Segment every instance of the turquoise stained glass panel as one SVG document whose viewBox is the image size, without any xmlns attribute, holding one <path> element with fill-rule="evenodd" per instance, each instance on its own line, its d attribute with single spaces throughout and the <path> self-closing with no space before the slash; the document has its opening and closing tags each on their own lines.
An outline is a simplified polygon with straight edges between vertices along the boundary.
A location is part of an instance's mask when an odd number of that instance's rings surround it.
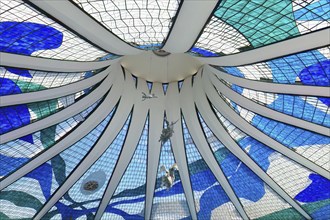
<svg viewBox="0 0 330 220">
<path fill-rule="evenodd" d="M 212 17 L 204 29 L 201 35 L 190 52 L 202 56 L 222 56 L 228 54 L 236 53 L 271 44 L 314 31 L 322 29 L 330 26 L 329 17 L 330 4 L 328 0 L 315 1 L 283 0 L 221 0 Z M 209 52 L 197 52 L 202 49 Z"/>
</svg>

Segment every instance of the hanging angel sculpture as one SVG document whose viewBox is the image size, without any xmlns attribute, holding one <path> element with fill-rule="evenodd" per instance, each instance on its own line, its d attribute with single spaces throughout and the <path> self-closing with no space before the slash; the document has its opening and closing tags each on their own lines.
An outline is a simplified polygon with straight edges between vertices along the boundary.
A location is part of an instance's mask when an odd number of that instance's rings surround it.
<svg viewBox="0 0 330 220">
<path fill-rule="evenodd" d="M 164 187 L 164 185 L 167 189 L 168 190 L 172 187 L 175 180 L 175 179 L 174 171 L 179 169 L 176 163 L 172 165 L 172 166 L 168 171 L 164 165 L 161 166 L 160 170 L 161 172 L 165 172 L 165 174 L 166 175 L 162 176 L 162 182 L 161 186 Z"/>
<path fill-rule="evenodd" d="M 145 101 L 147 99 L 156 98 L 158 97 L 154 94 L 147 94 L 143 92 L 142 93 L 142 101 Z"/>
<path fill-rule="evenodd" d="M 177 122 L 178 120 L 174 122 L 169 123 L 165 118 L 166 128 L 163 128 L 162 132 L 160 136 L 159 143 L 160 141 L 162 145 L 169 140 L 172 136 L 174 132 L 174 126 Z"/>
</svg>

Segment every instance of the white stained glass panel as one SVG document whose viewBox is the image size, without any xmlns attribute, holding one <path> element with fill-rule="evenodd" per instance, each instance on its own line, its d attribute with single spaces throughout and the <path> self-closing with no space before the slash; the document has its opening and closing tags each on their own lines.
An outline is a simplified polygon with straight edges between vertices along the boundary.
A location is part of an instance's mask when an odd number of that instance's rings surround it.
<svg viewBox="0 0 330 220">
<path fill-rule="evenodd" d="M 74 0 L 77 4 L 81 8 L 101 23 L 117 36 L 127 42 L 135 46 L 157 47 L 165 40 L 172 24 L 172 19 L 174 17 L 179 6 L 179 0 L 165 0 L 159 1 L 153 0 L 149 1 L 141 0 L 116 0 L 112 1 L 94 0 Z"/>
</svg>

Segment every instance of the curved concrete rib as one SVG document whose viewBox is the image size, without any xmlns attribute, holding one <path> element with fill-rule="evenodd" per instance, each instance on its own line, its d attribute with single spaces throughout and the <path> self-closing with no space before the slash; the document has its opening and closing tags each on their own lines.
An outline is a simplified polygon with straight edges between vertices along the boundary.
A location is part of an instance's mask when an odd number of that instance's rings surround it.
<svg viewBox="0 0 330 220">
<path fill-rule="evenodd" d="M 173 53 L 183 53 L 187 51 L 192 47 L 199 35 L 212 12 L 214 8 L 218 2 L 217 0 L 199 1 L 193 0 L 185 0 L 182 4 L 180 9 L 178 13 L 174 24 L 163 48 L 162 49 L 168 52 Z"/>
<path fill-rule="evenodd" d="M 139 92 L 130 90 L 130 92 L 125 94 L 121 99 L 131 99 L 136 100 L 131 118 L 131 122 L 129 128 L 120 156 L 114 170 L 103 196 L 97 211 L 95 215 L 95 220 L 101 219 L 101 218 L 115 191 L 131 160 L 139 142 L 140 137 L 142 134 L 148 111 L 147 107 L 140 99 L 140 95 L 142 91 L 146 92 L 147 86 L 146 80 L 142 86 L 141 83 L 142 80 L 138 80 L 138 88 Z M 132 80 L 131 75 L 125 78 L 128 80 Z M 143 85 L 146 90 L 142 90 Z M 135 114 L 135 111 L 140 114 Z"/>
<path fill-rule="evenodd" d="M 3 96 L 0 97 L 0 107 L 29 103 L 36 102 L 44 101 L 66 96 L 72 94 L 76 93 L 92 86 L 100 82 L 107 76 L 109 72 L 109 67 L 101 73 L 99 73 L 92 77 L 62 86 L 48 89 L 34 92 L 23 93 Z"/>
<path fill-rule="evenodd" d="M 79 126 L 73 131 L 63 138 L 63 139 L 47 150 L 42 152 L 42 153 L 3 179 L 0 183 L 0 191 L 17 180 L 49 160 L 56 155 L 60 153 L 70 147 L 85 136 L 93 129 L 104 120 L 104 118 L 108 115 L 110 110 L 114 108 L 120 97 L 120 93 L 119 93 L 122 89 L 121 85 L 117 83 L 111 89 L 109 93 L 104 100 L 86 120 Z"/>
<path fill-rule="evenodd" d="M 158 98 L 148 100 L 144 101 L 149 107 L 149 128 L 153 129 L 149 129 L 148 138 L 148 149 L 147 170 L 146 191 L 145 208 L 144 217 L 146 220 L 151 219 L 151 215 L 154 195 L 155 190 L 155 186 L 158 170 L 158 165 L 160 156 L 161 144 L 158 140 L 163 128 L 164 108 L 165 110 L 164 101 L 165 97 L 163 92 L 162 83 L 153 83 L 153 85 L 151 93 L 154 93 Z"/>
<path fill-rule="evenodd" d="M 223 72 L 212 67 L 206 64 L 203 68 L 212 74 L 213 73 L 218 77 L 228 82 L 242 87 L 247 88 L 258 91 L 281 94 L 300 95 L 307 96 L 330 97 L 330 91 L 329 87 L 323 86 L 314 86 L 302 85 L 288 84 L 272 83 L 259 81 L 255 80 L 251 80 L 234 76 Z M 216 80 L 214 77 L 212 80 Z"/>
<path fill-rule="evenodd" d="M 181 122 L 180 101 L 179 92 L 177 82 L 173 82 L 168 85 L 167 96 L 170 97 L 166 101 L 166 115 L 168 121 L 175 121 L 180 120 L 174 127 L 175 132 L 173 134 L 172 139 L 171 137 L 172 148 L 174 155 L 175 160 L 178 166 L 182 184 L 191 216 L 192 219 L 197 220 L 197 215 L 195 205 L 194 196 L 193 196 L 189 173 L 185 151 L 184 142 L 182 134 L 183 134 Z"/>
<path fill-rule="evenodd" d="M 307 219 L 311 219 L 308 213 L 303 210 L 300 205 L 287 194 L 273 179 L 269 177 L 267 173 L 262 170 L 240 147 L 230 136 L 219 121 L 217 117 L 212 110 L 206 98 L 205 93 L 202 88 L 201 83 L 196 83 L 195 86 L 200 88 L 195 91 L 196 99 L 196 104 L 199 112 L 202 114 L 203 118 L 208 126 L 214 134 L 226 147 L 229 150 L 240 160 L 248 167 L 257 175 L 270 187 L 287 202 L 302 215 Z"/>
<path fill-rule="evenodd" d="M 209 82 L 204 85 L 210 86 L 210 83 L 216 87 L 218 91 L 225 95 L 225 96 L 239 105 L 256 113 L 261 115 L 278 121 L 284 123 L 288 124 L 307 130 L 326 136 L 330 136 L 329 128 L 310 122 L 282 113 L 261 105 L 239 94 L 224 84 L 219 80 L 211 73 L 207 73 L 207 69 L 203 72 L 209 76 Z M 208 79 L 204 79 L 204 81 Z"/>
<path fill-rule="evenodd" d="M 54 205 L 79 179 L 100 156 L 106 151 L 109 146 L 114 140 L 122 128 L 126 121 L 132 108 L 132 105 L 130 101 L 125 101 L 123 98 L 119 103 L 118 109 L 116 111 L 110 123 L 102 135 L 97 142 L 97 143 L 88 154 L 67 178 L 65 181 L 56 191 L 44 205 L 40 211 L 35 215 L 34 219 L 41 219 Z M 108 113 L 111 111 L 109 110 L 106 112 Z"/>
<path fill-rule="evenodd" d="M 115 74 L 110 73 L 106 79 L 98 87 L 85 97 L 66 108 L 58 112 L 40 120 L 17 129 L 4 134 L 0 136 L 0 143 L 5 143 L 18 138 L 35 132 L 51 126 L 67 119 L 79 113 L 83 110 L 87 108 L 91 105 L 97 100 L 101 98 L 109 89 L 113 81 L 113 78 L 115 78 Z M 120 68 L 120 65 L 114 65 L 109 68 Z"/>
<path fill-rule="evenodd" d="M 193 92 L 190 85 L 191 76 L 184 81 L 181 91 L 180 98 L 182 113 L 185 119 L 185 122 L 195 144 L 202 157 L 205 161 L 215 177 L 228 196 L 230 200 L 233 204 L 243 219 L 249 219 L 243 207 L 232 188 L 220 167 L 219 166 L 215 158 L 213 153 L 210 148 L 208 143 L 205 138 L 205 136 L 200 126 L 198 126 L 199 122 L 197 117 L 197 113 L 195 109 L 193 98 L 192 96 Z"/>
<path fill-rule="evenodd" d="M 88 61 L 90 62 L 84 61 L 85 62 L 73 61 L 61 60 L 51 59 L 22 55 L 3 52 L 0 52 L 0 65 L 3 66 L 19 68 L 31 70 L 47 71 L 54 72 L 83 72 L 88 71 L 95 70 L 106 67 L 114 63 L 118 62 L 119 58 L 113 60 L 99 61 Z"/>
<path fill-rule="evenodd" d="M 244 132 L 269 147 L 289 158 L 304 166 L 313 171 L 329 179 L 329 172 L 323 168 L 310 161 L 298 154 L 283 145 L 262 132 L 250 124 L 240 116 L 225 103 L 220 97 L 215 89 L 210 87 L 205 89 L 207 96 L 213 104 L 218 111 L 233 124 L 238 127 Z"/>
<path fill-rule="evenodd" d="M 29 2 L 46 12 L 50 15 L 76 32 L 91 42 L 103 49 L 111 53 L 122 55 L 133 55 L 138 54 L 142 51 L 135 48 L 126 43 L 113 34 L 99 23 L 95 20 L 89 16 L 81 9 L 73 3 L 67 0 L 57 1 L 50 1 L 30 0 Z"/>
<path fill-rule="evenodd" d="M 236 54 L 228 55 L 220 57 L 207 58 L 205 57 L 197 57 L 197 59 L 203 63 L 222 66 L 237 66 L 255 63 L 264 61 L 304 51 L 322 47 L 329 45 L 329 35 L 330 27 L 325 29 L 321 30 L 302 35 L 297 37 L 269 45 L 251 50 L 245 52 L 241 52 Z"/>
</svg>

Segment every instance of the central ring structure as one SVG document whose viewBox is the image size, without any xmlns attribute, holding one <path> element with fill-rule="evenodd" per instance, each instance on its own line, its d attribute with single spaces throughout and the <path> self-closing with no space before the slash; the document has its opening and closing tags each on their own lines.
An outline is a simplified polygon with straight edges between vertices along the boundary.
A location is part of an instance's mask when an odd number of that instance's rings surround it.
<svg viewBox="0 0 330 220">
<path fill-rule="evenodd" d="M 121 64 L 124 68 L 132 73 L 137 77 L 142 78 L 150 82 L 155 82 L 166 83 L 179 81 L 184 79 L 196 73 L 202 65 L 202 63 L 190 55 L 183 53 L 172 54 L 165 52 L 168 55 L 162 56 L 157 54 L 157 56 L 154 51 L 145 51 L 138 55 L 129 55 L 122 57 Z"/>
</svg>

